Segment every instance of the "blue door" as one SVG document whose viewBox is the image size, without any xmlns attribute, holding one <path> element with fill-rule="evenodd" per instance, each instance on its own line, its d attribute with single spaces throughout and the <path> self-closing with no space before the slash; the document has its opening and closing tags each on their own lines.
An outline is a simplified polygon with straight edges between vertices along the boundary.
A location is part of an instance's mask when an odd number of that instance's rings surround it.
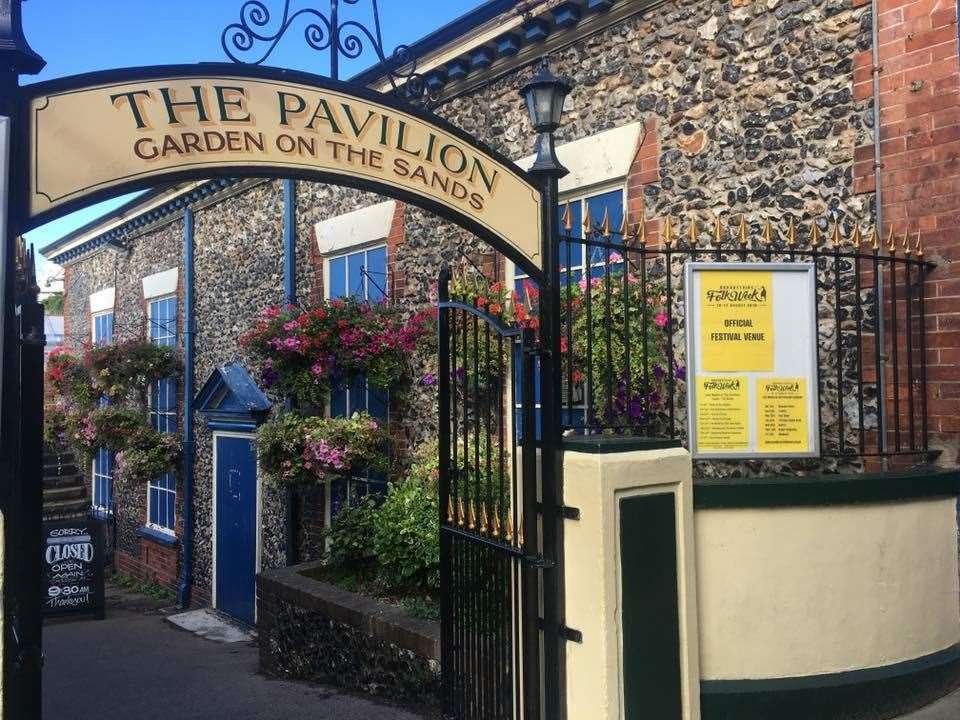
<svg viewBox="0 0 960 720">
<path fill-rule="evenodd" d="M 256 530 L 257 485 L 255 453 L 253 439 L 228 436 L 216 436 L 216 604 L 218 609 L 239 620 L 252 625 L 255 618 Z"/>
</svg>

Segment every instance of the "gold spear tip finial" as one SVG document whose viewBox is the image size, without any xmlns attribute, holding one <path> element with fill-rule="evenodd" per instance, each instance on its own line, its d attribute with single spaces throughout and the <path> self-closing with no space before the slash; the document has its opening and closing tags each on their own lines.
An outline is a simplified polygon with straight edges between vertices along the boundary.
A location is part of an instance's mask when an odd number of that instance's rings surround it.
<svg viewBox="0 0 960 720">
<path fill-rule="evenodd" d="M 666 218 L 664 229 L 664 243 L 666 247 L 671 247 L 673 240 L 673 231 L 672 220 L 670 214 Z"/>
<path fill-rule="evenodd" d="M 582 226 L 585 233 L 589 233 L 591 229 L 592 220 L 591 219 L 589 206 L 587 203 L 585 210 Z"/>
<path fill-rule="evenodd" d="M 765 222 L 762 236 L 765 244 L 768 246 L 773 246 L 773 232 L 771 223 L 768 218 Z"/>
<path fill-rule="evenodd" d="M 902 244 L 904 251 L 905 255 L 909 257 L 911 255 L 912 251 L 911 243 L 909 235 L 910 235 L 908 227 L 905 228 L 902 240 Z"/>
<path fill-rule="evenodd" d="M 499 504 L 494 506 L 494 511 L 492 523 L 492 529 L 491 533 L 494 538 L 498 538 L 500 536 L 501 530 L 500 511 Z"/>
<path fill-rule="evenodd" d="M 477 519 L 475 509 L 474 501 L 471 499 L 469 503 L 469 520 L 468 529 L 472 531 L 476 529 L 477 523 Z"/>
<path fill-rule="evenodd" d="M 448 496 L 447 513 L 447 522 L 452 525 L 455 521 L 454 514 L 454 510 L 452 496 Z"/>
<path fill-rule="evenodd" d="M 514 529 L 512 520 L 512 516 L 508 511 L 505 540 L 509 543 L 512 543 L 514 538 Z"/>
<path fill-rule="evenodd" d="M 642 211 L 640 218 L 636 228 L 636 241 L 640 246 L 645 247 L 647 238 L 646 237 L 646 220 L 645 215 Z"/>
<path fill-rule="evenodd" d="M 796 243 L 796 223 L 795 218 L 791 215 L 788 231 L 787 244 L 789 247 L 793 247 Z"/>
<path fill-rule="evenodd" d="M 627 220 L 627 216 L 624 212 L 618 232 L 621 237 L 625 243 L 629 232 L 629 224 Z"/>
<path fill-rule="evenodd" d="M 738 233 L 739 237 L 739 241 L 741 245 L 746 246 L 749 241 L 747 224 L 746 217 L 745 213 L 741 214 L 739 228 Z"/>
<path fill-rule="evenodd" d="M 607 208 L 605 208 L 601 224 L 601 233 L 605 239 L 609 239 L 611 234 L 611 227 L 610 223 L 609 212 Z"/>
<path fill-rule="evenodd" d="M 689 243 L 691 247 L 695 247 L 697 243 L 697 238 L 698 232 L 697 221 L 695 217 L 691 215 L 689 222 Z"/>
<path fill-rule="evenodd" d="M 462 498 L 458 498 L 457 503 L 457 515 L 458 513 L 457 524 L 461 527 L 463 527 L 465 523 L 466 517 L 464 506 Z"/>
<path fill-rule="evenodd" d="M 572 216 L 571 205 L 568 201 L 565 206 L 564 211 L 562 218 L 563 228 L 568 231 L 568 234 L 572 229 Z"/>
<path fill-rule="evenodd" d="M 871 246 L 874 251 L 879 250 L 880 244 L 880 238 L 878 230 L 876 225 L 874 225 L 871 234 Z"/>
<path fill-rule="evenodd" d="M 489 518 L 485 502 L 484 500 L 481 504 L 480 531 L 483 534 L 487 534 L 488 530 L 489 522 Z"/>
<path fill-rule="evenodd" d="M 921 234 L 921 230 L 918 228 L 916 243 L 916 252 L 919 257 L 923 257 L 923 250 Z"/>
<path fill-rule="evenodd" d="M 862 240 L 862 235 L 859 223 L 854 225 L 854 229 L 850 239 L 852 244 L 854 248 L 860 248 Z"/>
<path fill-rule="evenodd" d="M 835 249 L 840 248 L 843 242 L 843 238 L 840 229 L 839 225 L 839 221 L 835 220 L 834 223 L 833 231 L 831 235 L 831 241 Z"/>
<path fill-rule="evenodd" d="M 810 241 L 811 247 L 815 248 L 818 246 L 820 237 L 820 232 L 818 227 L 816 221 L 811 221 Z"/>
<path fill-rule="evenodd" d="M 896 240 L 893 226 L 891 225 L 888 235 L 887 242 L 887 248 L 892 254 L 896 254 Z"/>
<path fill-rule="evenodd" d="M 718 214 L 715 219 L 714 228 L 714 238 L 715 244 L 718 248 L 721 244 L 723 236 L 723 229 L 721 219 Z"/>
</svg>

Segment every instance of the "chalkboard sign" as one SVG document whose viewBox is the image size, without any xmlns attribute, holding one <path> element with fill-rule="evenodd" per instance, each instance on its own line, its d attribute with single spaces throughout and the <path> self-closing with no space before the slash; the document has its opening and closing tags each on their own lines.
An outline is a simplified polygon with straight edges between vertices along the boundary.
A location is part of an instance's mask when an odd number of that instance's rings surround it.
<svg viewBox="0 0 960 720">
<path fill-rule="evenodd" d="M 90 518 L 49 522 L 43 524 L 43 613 L 50 616 L 69 614 L 91 613 L 101 620 L 104 615 L 104 553 L 103 530 L 101 523 Z"/>
</svg>

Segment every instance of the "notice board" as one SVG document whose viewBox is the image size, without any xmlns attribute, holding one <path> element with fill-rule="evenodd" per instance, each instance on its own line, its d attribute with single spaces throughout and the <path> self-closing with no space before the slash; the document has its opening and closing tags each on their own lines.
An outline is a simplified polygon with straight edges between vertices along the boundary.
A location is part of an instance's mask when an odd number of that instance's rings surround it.
<svg viewBox="0 0 960 720">
<path fill-rule="evenodd" d="M 92 518 L 47 522 L 43 524 L 42 568 L 43 586 L 43 615 L 55 615 L 91 613 L 101 619 L 104 614 L 104 548 L 102 523 Z"/>
<path fill-rule="evenodd" d="M 690 451 L 697 458 L 812 457 L 819 455 L 819 404 L 817 374 L 817 341 L 815 267 L 808 263 L 689 263 L 686 268 L 687 365 Z"/>
</svg>

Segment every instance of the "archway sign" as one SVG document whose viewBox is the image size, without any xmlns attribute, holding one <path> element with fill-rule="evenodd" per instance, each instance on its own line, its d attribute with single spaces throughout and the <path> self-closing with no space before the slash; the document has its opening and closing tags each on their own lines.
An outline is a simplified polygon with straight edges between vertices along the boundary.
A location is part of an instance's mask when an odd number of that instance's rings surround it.
<svg viewBox="0 0 960 720">
<path fill-rule="evenodd" d="M 435 212 L 477 234 L 539 278 L 543 211 L 541 193 L 528 176 L 509 160 L 434 115 L 416 109 L 393 98 L 319 76 L 277 69 L 229 64 L 206 64 L 190 66 L 161 66 L 94 73 L 23 87 L 28 116 L 20 128 L 29 151 L 28 229 L 101 198 L 168 181 L 224 175 L 296 177 L 347 185 L 410 201 Z"/>
</svg>

